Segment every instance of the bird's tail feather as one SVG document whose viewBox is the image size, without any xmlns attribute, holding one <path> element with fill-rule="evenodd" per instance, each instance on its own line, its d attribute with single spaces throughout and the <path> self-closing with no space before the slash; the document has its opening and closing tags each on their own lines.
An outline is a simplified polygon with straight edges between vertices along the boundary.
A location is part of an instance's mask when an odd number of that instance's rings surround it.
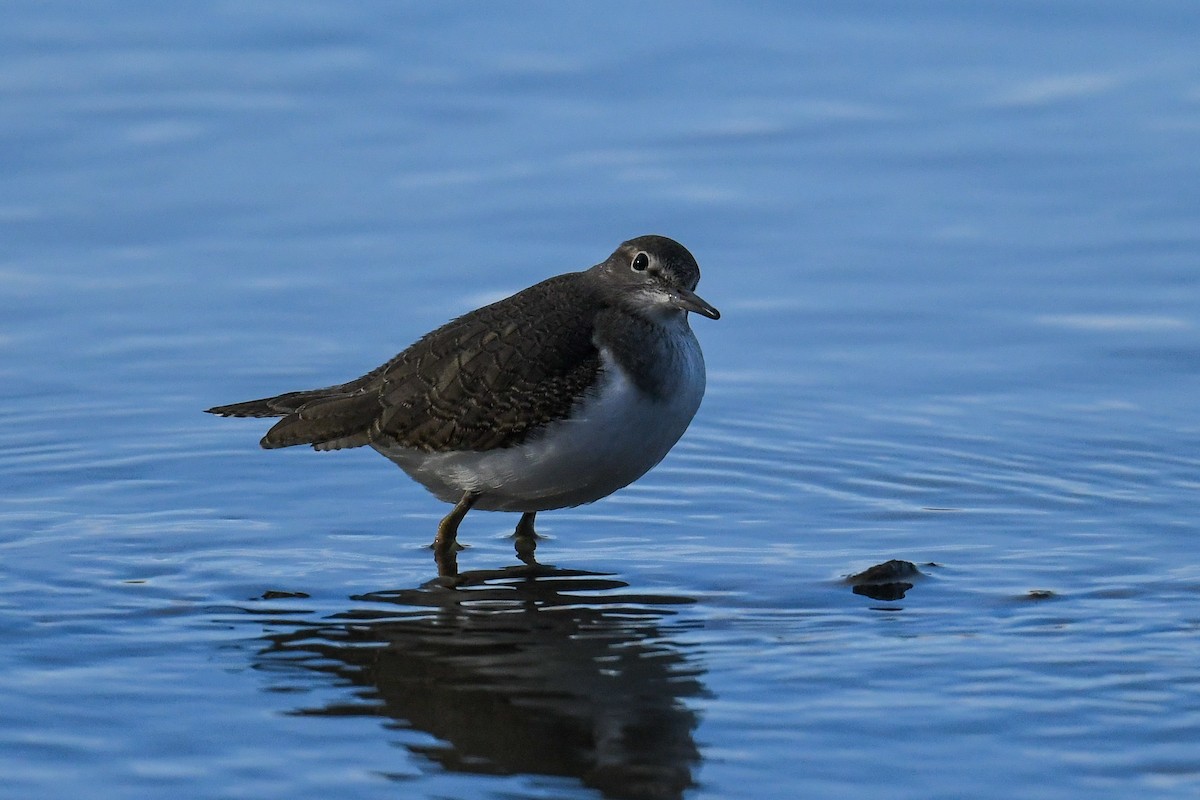
<svg viewBox="0 0 1200 800">
<path fill-rule="evenodd" d="M 288 393 L 273 397 L 265 398 L 209 408 L 205 412 L 226 417 L 281 417 L 294 412 L 307 403 L 328 396 L 330 389 L 322 389 Z"/>
<path fill-rule="evenodd" d="M 272 397 L 210 408 L 206 412 L 229 417 L 282 417 L 259 442 L 263 448 L 272 449 L 310 443 L 317 450 L 329 450 L 368 445 L 371 424 L 381 409 L 377 394 L 359 391 L 348 393 L 340 386 L 324 389 L 290 393 Z"/>
<path fill-rule="evenodd" d="M 270 449 L 309 443 L 318 451 L 360 446 L 368 443 L 371 425 L 381 409 L 377 393 L 355 393 L 321 398 L 310 401 L 275 424 L 261 440 L 261 446 Z"/>
</svg>

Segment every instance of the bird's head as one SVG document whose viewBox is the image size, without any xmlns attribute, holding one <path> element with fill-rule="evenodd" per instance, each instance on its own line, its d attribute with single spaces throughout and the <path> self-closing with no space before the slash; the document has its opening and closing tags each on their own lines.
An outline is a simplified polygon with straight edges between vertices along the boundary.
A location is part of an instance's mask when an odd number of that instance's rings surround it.
<svg viewBox="0 0 1200 800">
<path fill-rule="evenodd" d="M 694 258 L 686 248 L 670 238 L 654 235 L 645 235 L 623 242 L 606 261 L 592 268 L 600 273 L 606 286 L 611 288 L 616 303 L 635 312 L 652 318 L 670 316 L 682 312 L 691 311 L 715 320 L 721 318 L 718 310 L 697 295 L 694 291 L 700 277 L 700 270 Z"/>
</svg>

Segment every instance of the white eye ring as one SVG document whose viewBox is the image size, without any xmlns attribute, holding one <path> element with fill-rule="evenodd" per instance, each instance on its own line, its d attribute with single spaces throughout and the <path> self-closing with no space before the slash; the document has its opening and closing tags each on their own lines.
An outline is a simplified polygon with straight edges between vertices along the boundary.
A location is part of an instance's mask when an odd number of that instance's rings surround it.
<svg viewBox="0 0 1200 800">
<path fill-rule="evenodd" d="M 648 254 L 643 251 L 637 253 L 631 263 L 631 268 L 637 272 L 643 272 L 649 267 L 650 261 Z"/>
</svg>

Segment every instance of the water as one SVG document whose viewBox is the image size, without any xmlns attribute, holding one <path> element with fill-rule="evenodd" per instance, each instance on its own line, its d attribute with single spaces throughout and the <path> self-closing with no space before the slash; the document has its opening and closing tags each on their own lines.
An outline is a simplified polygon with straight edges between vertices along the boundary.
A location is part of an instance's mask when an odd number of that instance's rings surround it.
<svg viewBox="0 0 1200 800">
<path fill-rule="evenodd" d="M 0 692 L 0 796 L 23 797 L 846 797 L 1194 797 L 1200 790 L 1200 573 L 1194 510 L 1200 479 L 1200 242 L 1195 223 L 1200 200 L 1200 15 L 1192 4 L 1127 2 L 844 4 L 493 5 L 469 9 L 402 4 L 15 3 L 0 33 L 0 320 Z M 598 262 L 622 239 L 649 231 L 675 236 L 696 254 L 721 321 L 693 320 L 710 368 L 707 400 L 683 443 L 644 481 L 593 506 L 542 515 L 541 570 L 524 569 L 511 552 L 512 515 L 473 514 L 463 526 L 462 588 L 439 587 L 426 543 L 445 508 L 373 453 L 260 452 L 261 423 L 205 417 L 206 406 L 351 378 L 451 316 L 552 274 Z M 893 558 L 917 565 L 906 590 L 861 593 L 845 577 Z"/>
</svg>

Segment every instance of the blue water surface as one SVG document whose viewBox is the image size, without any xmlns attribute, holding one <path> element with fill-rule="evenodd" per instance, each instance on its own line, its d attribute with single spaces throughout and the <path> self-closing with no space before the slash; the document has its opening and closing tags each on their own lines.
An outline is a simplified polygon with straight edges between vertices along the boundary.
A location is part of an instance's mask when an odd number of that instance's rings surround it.
<svg viewBox="0 0 1200 800">
<path fill-rule="evenodd" d="M 1200 795 L 1200 416 L 1200 7 L 1191 2 L 637 3 L 50 3 L 9 3 L 0 32 L 0 705 L 0 796 L 18 798 L 797 798 L 1188 798 Z M 600 262 L 622 239 L 661 233 L 687 244 L 703 268 L 700 292 L 724 317 L 692 320 L 708 361 L 708 395 L 690 431 L 663 464 L 635 485 L 591 506 L 540 515 L 539 569 L 514 558 L 511 515 L 472 513 L 462 527 L 461 586 L 439 585 L 427 545 L 445 507 L 372 452 L 260 451 L 261 421 L 209 418 L 204 407 L 356 378 L 448 318 L 552 275 Z M 894 558 L 920 570 L 872 585 L 846 577 Z"/>
</svg>

